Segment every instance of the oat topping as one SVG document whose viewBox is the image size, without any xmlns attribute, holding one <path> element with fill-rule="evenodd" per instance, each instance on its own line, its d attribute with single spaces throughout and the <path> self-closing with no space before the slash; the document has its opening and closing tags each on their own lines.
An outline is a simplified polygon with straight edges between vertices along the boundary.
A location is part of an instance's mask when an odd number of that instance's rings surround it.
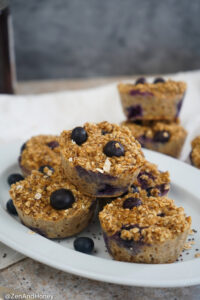
<svg viewBox="0 0 200 300">
<path fill-rule="evenodd" d="M 87 123 L 83 126 L 86 131 L 88 136 L 87 140 L 81 145 L 79 145 L 72 143 L 71 134 L 71 130 L 62 132 L 60 141 L 61 149 L 61 153 L 65 160 L 68 161 L 70 157 L 73 157 L 73 162 L 74 166 L 80 166 L 88 170 L 94 171 L 100 169 L 113 175 L 115 175 L 134 172 L 136 168 L 142 165 L 144 160 L 140 145 L 134 138 L 131 133 L 127 127 L 121 127 L 117 125 L 106 122 L 103 122 L 99 124 Z M 114 156 L 108 158 L 103 151 L 104 146 L 111 141 L 116 141 L 122 144 L 125 150 L 125 155 L 118 157 Z M 102 132 L 106 132 L 106 134 L 102 134 Z M 121 145 L 119 143 L 118 147 Z"/>
<path fill-rule="evenodd" d="M 22 210 L 25 215 L 30 215 L 38 219 L 49 220 L 57 220 L 63 218 L 66 214 L 67 210 L 71 216 L 78 213 L 78 211 L 83 209 L 87 212 L 91 205 L 94 201 L 94 198 L 91 198 L 80 193 L 72 184 L 67 181 L 63 175 L 62 168 L 55 175 L 55 173 L 50 177 L 46 176 L 42 173 L 38 171 L 32 171 L 31 175 L 27 176 L 23 182 L 18 182 L 12 185 L 10 191 L 10 195 L 15 205 L 18 209 Z M 69 189 L 73 194 L 75 198 L 75 202 L 73 203 L 72 208 L 65 210 L 54 210 L 50 204 L 50 197 L 53 192 L 62 188 Z"/>
<path fill-rule="evenodd" d="M 39 135 L 33 137 L 29 140 L 26 142 L 26 146 L 21 155 L 21 159 L 20 162 L 21 166 L 30 171 L 33 170 L 38 170 L 40 166 L 49 165 L 52 167 L 56 167 L 59 166 L 61 162 L 60 153 L 60 147 L 58 146 L 54 148 L 53 148 L 49 146 L 51 142 L 59 143 L 59 138 L 58 136 L 48 135 Z"/>
<path fill-rule="evenodd" d="M 133 239 L 136 241 L 142 241 L 149 244 L 163 242 L 169 239 L 173 239 L 176 235 L 189 229 L 191 224 L 191 217 L 186 217 L 183 208 L 175 206 L 174 201 L 165 197 L 147 197 L 144 191 L 135 194 L 130 193 L 122 198 L 118 198 L 105 206 L 102 212 L 100 212 L 99 216 L 102 228 L 110 237 L 121 230 L 121 238 L 127 240 Z M 142 200 L 142 204 L 131 209 L 123 209 L 123 202 L 130 197 L 138 197 Z M 130 224 L 134 227 L 130 228 Z"/>
<path fill-rule="evenodd" d="M 118 85 L 119 92 L 125 94 L 129 93 L 134 90 L 142 92 L 147 92 L 151 93 L 157 97 L 158 98 L 163 99 L 161 98 L 166 98 L 166 95 L 169 98 L 175 96 L 175 95 L 179 95 L 184 93 L 187 87 L 185 82 L 168 80 L 168 81 L 160 83 L 155 83 L 157 84 L 152 83 L 136 84 L 138 85 L 132 84 L 122 84 L 122 83 Z"/>
<path fill-rule="evenodd" d="M 125 121 L 127 122 L 122 122 L 122 126 L 127 126 L 131 131 L 135 138 L 138 138 L 142 136 L 145 136 L 146 138 L 153 139 L 154 136 L 156 132 L 161 131 L 166 131 L 165 134 L 170 135 L 170 137 L 169 141 L 175 140 L 179 138 L 185 137 L 187 133 L 185 129 L 181 126 L 175 122 L 170 123 L 164 122 L 145 122 L 144 125 L 139 125 L 135 123 L 129 122 Z"/>
</svg>

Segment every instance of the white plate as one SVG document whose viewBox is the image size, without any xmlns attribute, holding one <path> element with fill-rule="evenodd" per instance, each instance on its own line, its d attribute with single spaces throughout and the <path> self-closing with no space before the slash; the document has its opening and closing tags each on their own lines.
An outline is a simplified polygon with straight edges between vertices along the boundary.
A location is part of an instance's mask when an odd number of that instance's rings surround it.
<svg viewBox="0 0 200 300">
<path fill-rule="evenodd" d="M 195 238 L 195 243 L 191 249 L 184 252 L 178 262 L 171 264 L 153 265 L 118 262 L 111 259 L 106 251 L 98 222 L 91 224 L 89 228 L 78 236 L 91 236 L 94 240 L 96 253 L 93 255 L 82 254 L 73 250 L 73 245 L 74 237 L 60 241 L 53 241 L 36 234 L 31 234 L 31 231 L 20 223 L 18 217 L 13 217 L 8 214 L 6 210 L 6 203 L 9 198 L 7 180 L 7 176 L 14 171 L 19 171 L 16 163 L 20 146 L 19 142 L 6 145 L 1 145 L 0 154 L 0 240 L 7 245 L 16 250 L 36 260 L 58 269 L 89 278 L 97 280 L 127 285 L 155 287 L 176 287 L 194 285 L 200 283 L 200 259 L 194 257 L 195 253 L 200 252 L 195 249 L 200 249 L 200 240 L 199 236 L 200 222 L 200 170 L 172 158 L 147 150 L 144 151 L 146 158 L 152 162 L 158 164 L 160 170 L 170 170 L 172 185 L 170 195 L 171 198 L 175 199 L 176 204 L 184 207 L 187 214 L 192 216 L 193 223 L 191 227 L 199 231 L 193 236 L 189 236 L 190 239 Z"/>
</svg>

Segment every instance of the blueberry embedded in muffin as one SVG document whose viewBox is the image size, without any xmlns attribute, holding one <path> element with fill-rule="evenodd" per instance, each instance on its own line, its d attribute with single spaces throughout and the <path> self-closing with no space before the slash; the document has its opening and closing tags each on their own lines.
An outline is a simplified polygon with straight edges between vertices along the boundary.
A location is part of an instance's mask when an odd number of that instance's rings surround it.
<svg viewBox="0 0 200 300">
<path fill-rule="evenodd" d="M 182 250 L 191 226 L 191 217 L 186 217 L 183 208 L 175 206 L 174 201 L 165 197 L 148 197 L 144 191 L 137 193 L 130 193 L 123 197 L 117 199 L 106 205 L 99 215 L 100 222 L 102 228 L 107 249 L 115 260 L 140 263 L 168 263 L 176 261 L 179 255 Z"/>
<path fill-rule="evenodd" d="M 122 83 L 118 85 L 118 89 L 123 109 L 126 116 L 129 121 L 143 120 L 171 121 L 171 122 L 175 121 L 179 114 L 183 101 L 186 90 L 186 83 L 182 82 L 175 81 L 169 80 L 166 81 L 162 78 L 156 78 L 153 83 L 149 83 L 143 78 L 139 78 L 135 84 L 124 84 Z"/>
<path fill-rule="evenodd" d="M 120 195 L 127 191 L 133 180 L 137 176 L 144 161 L 143 153 L 139 144 L 134 138 L 131 133 L 127 128 L 105 122 L 97 124 L 87 123 L 82 127 L 78 127 L 72 130 L 62 132 L 60 140 L 62 161 L 66 177 L 84 193 L 98 197 L 112 197 Z"/>
<path fill-rule="evenodd" d="M 23 144 L 20 151 L 19 164 L 20 167 L 24 176 L 30 175 L 32 170 L 38 170 L 45 166 L 47 166 L 51 167 L 55 169 L 60 166 L 61 162 L 60 153 L 59 139 L 58 136 L 48 135 L 39 135 L 33 137 Z"/>
<path fill-rule="evenodd" d="M 31 175 L 27 176 L 24 180 L 12 185 L 10 191 L 10 195 L 19 216 L 23 224 L 35 231 L 49 238 L 62 238 L 75 235 L 84 229 L 89 223 L 93 215 L 96 205 L 96 199 L 94 198 L 83 195 L 79 190 L 64 177 L 62 169 L 57 170 L 55 173 L 52 172 L 48 174 L 45 167 L 45 173 L 37 171 L 32 171 Z"/>
<path fill-rule="evenodd" d="M 149 122 L 140 123 L 136 122 L 122 122 L 122 126 L 127 126 L 131 131 L 133 135 L 140 143 L 142 147 L 169 155 L 173 157 L 179 157 L 180 154 L 187 135 L 186 130 L 177 122 L 168 123 L 166 122 L 156 122 L 153 121 Z"/>
</svg>

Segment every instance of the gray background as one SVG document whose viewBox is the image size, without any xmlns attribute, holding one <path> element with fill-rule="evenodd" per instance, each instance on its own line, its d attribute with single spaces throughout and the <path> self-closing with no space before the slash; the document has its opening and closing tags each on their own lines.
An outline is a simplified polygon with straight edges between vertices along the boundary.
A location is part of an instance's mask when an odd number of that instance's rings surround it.
<svg viewBox="0 0 200 300">
<path fill-rule="evenodd" d="M 170 0 L 166 1 L 158 0 L 42 0 L 11 0 L 11 6 L 14 24 L 15 44 L 18 78 L 23 80 L 47 78 L 77 78 L 99 76 L 126 75 L 156 73 L 166 73 L 200 68 L 200 0 Z"/>
</svg>

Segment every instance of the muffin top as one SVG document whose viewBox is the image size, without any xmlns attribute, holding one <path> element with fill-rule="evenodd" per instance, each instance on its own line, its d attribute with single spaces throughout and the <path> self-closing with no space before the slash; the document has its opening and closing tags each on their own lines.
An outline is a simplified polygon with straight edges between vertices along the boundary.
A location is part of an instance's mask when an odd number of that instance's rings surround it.
<svg viewBox="0 0 200 300">
<path fill-rule="evenodd" d="M 191 217 L 186 217 L 183 208 L 175 206 L 174 201 L 165 197 L 147 197 L 145 192 L 143 191 L 139 193 L 130 193 L 123 197 L 117 199 L 106 205 L 99 215 L 100 220 L 103 231 L 105 231 L 107 235 L 112 236 L 118 233 L 123 240 L 132 240 L 149 244 L 163 242 L 170 239 L 190 228 L 191 222 Z"/>
<path fill-rule="evenodd" d="M 186 130 L 176 122 L 171 123 L 159 122 L 152 122 L 150 121 L 143 124 L 137 121 L 138 122 L 130 122 L 124 121 L 126 122 L 122 122 L 122 126 L 127 126 L 131 131 L 133 135 L 137 138 L 143 137 L 143 138 L 152 140 L 152 138 L 154 142 L 158 142 L 165 143 L 169 141 L 176 140 L 177 138 L 181 138 L 186 136 L 187 134 Z"/>
<path fill-rule="evenodd" d="M 190 156 L 192 164 L 193 164 L 198 168 L 200 168 L 200 136 L 196 137 L 191 143 L 192 147 L 192 150 Z"/>
<path fill-rule="evenodd" d="M 20 181 L 15 184 L 12 184 L 10 191 L 10 195 L 13 200 L 14 204 L 16 208 L 21 210 L 24 214 L 32 216 L 37 219 L 50 220 L 56 221 L 63 218 L 71 217 L 79 213 L 80 210 L 88 211 L 95 199 L 84 195 L 79 192 L 74 186 L 65 179 L 63 172 L 61 168 L 56 172 L 52 172 L 49 168 L 45 167 L 43 173 L 38 171 L 32 171 L 31 175 L 27 176 L 24 180 Z"/>
<path fill-rule="evenodd" d="M 54 168 L 58 166 L 60 166 L 61 162 L 60 153 L 59 138 L 58 136 L 50 135 L 37 135 L 39 136 L 35 136 L 30 139 L 22 146 L 20 160 L 20 165 L 24 168 L 29 171 L 33 170 L 37 170 L 41 167 L 46 165 L 50 166 Z"/>
<path fill-rule="evenodd" d="M 120 93 L 134 95 L 139 96 L 143 96 L 147 95 L 150 96 L 154 96 L 161 99 L 166 97 L 169 99 L 178 96 L 182 95 L 185 93 L 187 86 L 185 82 L 179 81 L 168 80 L 164 82 L 154 83 L 150 83 L 144 82 L 146 83 L 132 84 L 127 84 L 121 83 L 118 85 L 118 89 Z"/>
<path fill-rule="evenodd" d="M 75 166 L 80 166 L 85 169 L 95 172 L 105 173 L 116 176 L 134 172 L 139 167 L 144 163 L 144 156 L 141 150 L 141 146 L 135 139 L 127 127 L 120 126 L 106 122 L 102 122 L 98 124 L 87 123 L 82 127 L 78 127 L 71 130 L 62 132 L 60 141 L 61 153 L 64 159 Z"/>
</svg>

